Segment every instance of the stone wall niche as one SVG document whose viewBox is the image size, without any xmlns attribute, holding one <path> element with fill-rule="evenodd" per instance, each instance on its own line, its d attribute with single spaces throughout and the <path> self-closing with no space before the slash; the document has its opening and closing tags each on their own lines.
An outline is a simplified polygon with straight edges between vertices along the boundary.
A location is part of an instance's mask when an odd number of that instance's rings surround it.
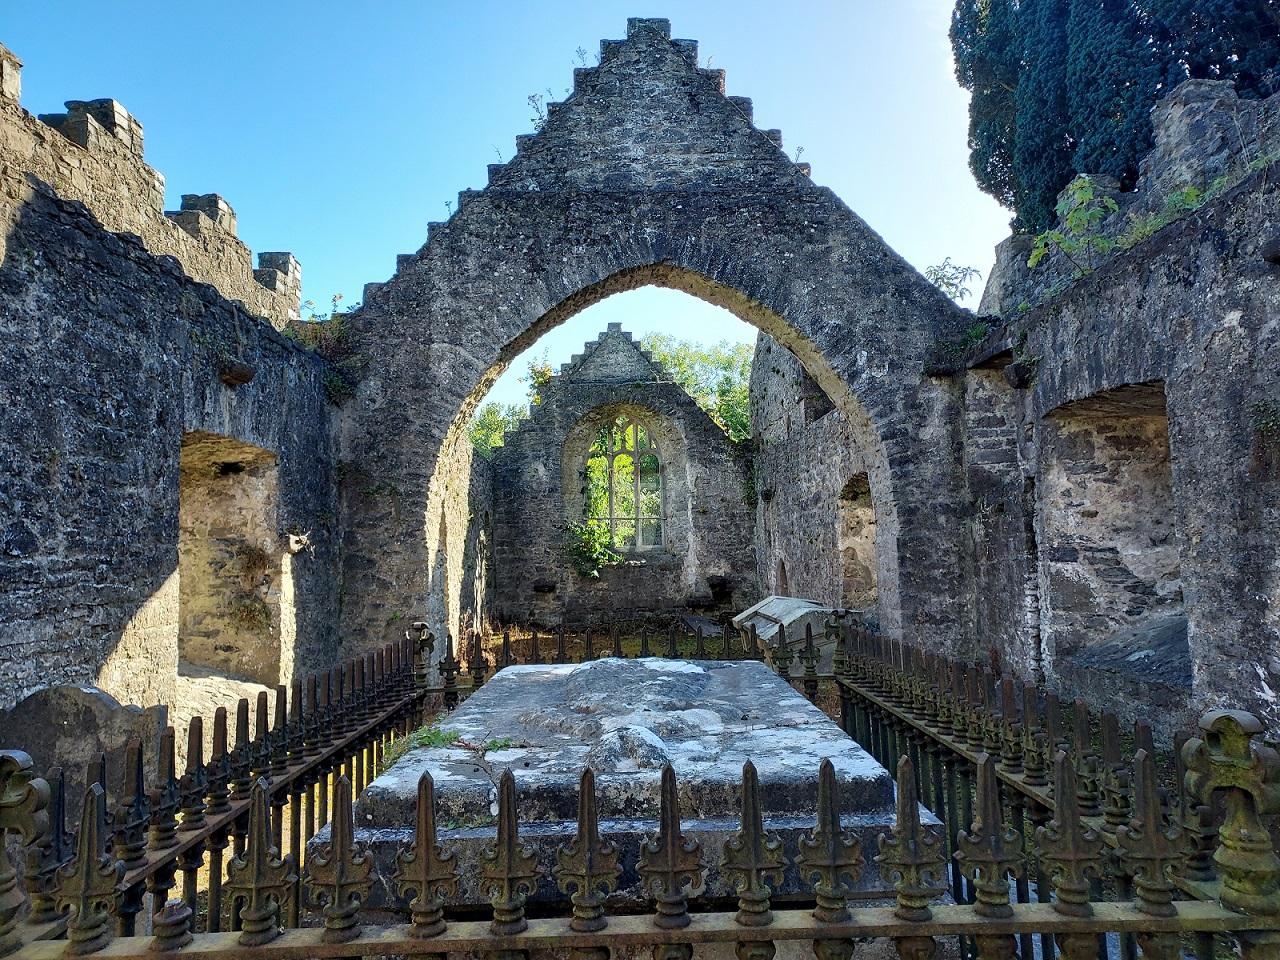
<svg viewBox="0 0 1280 960">
<path fill-rule="evenodd" d="M 1191 673 L 1180 569 L 1180 556 L 1163 383 L 1153 382 L 1108 391 L 1056 409 L 1044 421 L 1041 437 L 1040 564 L 1043 633 L 1055 681 L 1069 692 L 1113 703 L 1124 713 L 1130 684 L 1171 707 L 1183 707 L 1190 692 Z"/>
<path fill-rule="evenodd" d="M 851 609 L 867 609 L 875 606 L 877 594 L 876 584 L 875 519 L 867 473 L 859 473 L 851 478 L 841 492 L 838 505 L 839 517 L 838 539 L 842 566 L 842 605 Z"/>
<path fill-rule="evenodd" d="M 215 674 L 266 684 L 287 683 L 291 675 L 294 618 L 285 598 L 292 602 L 293 591 L 285 576 L 285 554 L 277 532 L 278 496 L 277 456 L 267 450 L 215 434 L 192 432 L 183 438 L 180 465 L 179 557 L 179 671 L 185 674 Z"/>
</svg>

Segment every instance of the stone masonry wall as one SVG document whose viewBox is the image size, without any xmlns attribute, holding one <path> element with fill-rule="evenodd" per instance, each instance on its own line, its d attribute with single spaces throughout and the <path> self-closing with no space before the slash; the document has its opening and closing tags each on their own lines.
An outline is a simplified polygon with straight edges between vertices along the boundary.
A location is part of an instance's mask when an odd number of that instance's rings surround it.
<svg viewBox="0 0 1280 960">
<path fill-rule="evenodd" d="M 631 20 L 626 40 L 603 43 L 601 64 L 575 72 L 574 91 L 564 103 L 551 104 L 541 131 L 518 139 L 515 158 L 492 168 L 485 190 L 464 192 L 449 222 L 432 226 L 423 249 L 402 259 L 389 282 L 369 285 L 352 322 L 370 370 L 343 416 L 343 455 L 353 482 L 344 486 L 344 635 L 354 644 L 376 636 L 390 608 L 444 613 L 464 587 L 450 572 L 462 563 L 436 557 L 443 528 L 455 553 L 465 537 L 447 518 L 465 514 L 461 467 L 467 420 L 487 388 L 519 352 L 556 324 L 609 294 L 651 283 L 677 288 L 728 308 L 794 351 L 844 417 L 866 458 L 869 487 L 890 549 L 881 551 L 882 620 L 889 633 L 945 647 L 957 641 L 960 556 L 959 390 L 924 373 L 935 343 L 962 331 L 968 318 L 897 256 L 831 192 L 817 187 L 780 148 L 781 134 L 753 127 L 749 100 L 724 95 L 724 73 L 698 67 L 696 43 L 672 39 L 666 20 Z M 385 497 L 366 498 L 364 489 L 396 491 Z"/>
<path fill-rule="evenodd" d="M 173 702 L 178 657 L 180 453 L 184 438 L 198 431 L 266 451 L 277 462 L 279 502 L 263 534 L 291 596 L 297 669 L 329 664 L 336 648 L 338 512 L 324 362 L 224 298 L 214 287 L 190 280 L 173 258 L 152 256 L 136 238 L 107 231 L 81 204 L 64 200 L 11 165 L 0 170 L 0 401 L 0 461 L 6 464 L 0 511 L 0 706 L 11 704 L 41 684 L 96 682 L 123 702 Z"/>
<path fill-rule="evenodd" d="M 755 548 L 758 574 L 767 592 L 781 592 L 834 606 L 892 611 L 900 604 L 888 561 L 895 548 L 892 520 L 877 516 L 875 497 L 868 488 L 865 507 L 848 502 L 847 493 L 859 495 L 868 469 L 859 440 L 841 412 L 832 407 L 798 358 L 766 334 L 759 335 L 753 361 L 750 393 L 752 428 L 755 445 L 757 511 Z M 869 588 L 867 571 L 860 570 L 855 583 L 847 582 L 846 573 L 871 563 L 873 588 Z M 874 520 L 873 543 L 863 542 L 866 513 Z M 788 583 L 779 583 L 779 571 L 785 567 Z"/>
<path fill-rule="evenodd" d="M 998 503 L 1005 507 L 999 521 L 977 520 L 986 545 L 981 600 L 1004 605 L 1003 619 L 1019 608 L 1034 616 L 1013 648 L 1044 633 L 1044 672 L 1066 695 L 1085 695 L 1127 717 L 1147 716 L 1166 736 L 1203 708 L 1231 706 L 1254 710 L 1274 724 L 1280 715 L 1280 427 L 1280 179 L 1273 164 L 1099 268 L 1038 309 L 1011 313 L 969 357 L 970 365 L 994 364 L 1013 392 L 985 415 L 993 433 L 968 439 L 966 458 L 974 466 L 984 448 L 999 461 Z M 1170 698 L 1187 658 L 1191 676 L 1191 703 Z M 1008 455 L 1014 448 L 1027 495 L 1020 498 Z M 1065 640 L 1054 658 L 1052 631 Z M 1033 557 L 1038 575 L 1026 577 L 1028 558 Z M 1089 622 L 1062 619 L 1072 609 Z"/>
<path fill-rule="evenodd" d="M 0 70 L 10 81 L 0 92 L 0 159 L 7 165 L 52 187 L 62 198 L 83 201 L 107 230 L 136 234 L 151 253 L 174 256 L 190 278 L 215 286 L 225 297 L 241 304 L 248 312 L 268 320 L 279 330 L 298 316 L 302 269 L 290 253 L 261 252 L 255 269 L 250 251 L 236 236 L 236 217 L 228 202 L 215 194 L 183 195 L 180 211 L 164 211 L 164 177 L 143 161 L 143 126 L 114 100 L 68 101 L 66 113 L 34 116 L 19 106 L 20 64 L 13 53 L 0 44 Z"/>
<path fill-rule="evenodd" d="M 541 389 L 541 401 L 516 431 L 509 433 L 494 457 L 496 613 L 503 620 L 537 625 L 606 626 L 622 620 L 667 620 L 690 609 L 728 613 L 756 601 L 759 591 L 751 556 L 751 517 L 748 490 L 748 459 L 683 389 L 647 358 L 615 324 Z M 603 568 L 597 581 L 574 570 L 566 550 L 565 525 L 583 519 L 583 466 L 596 431 L 625 414 L 644 424 L 657 444 L 663 480 L 664 547 L 629 554 L 625 563 Z"/>
</svg>

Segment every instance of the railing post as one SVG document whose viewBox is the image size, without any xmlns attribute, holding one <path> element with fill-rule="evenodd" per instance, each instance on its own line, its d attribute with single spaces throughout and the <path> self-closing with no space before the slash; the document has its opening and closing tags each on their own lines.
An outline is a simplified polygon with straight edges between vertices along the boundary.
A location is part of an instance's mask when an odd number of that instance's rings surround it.
<svg viewBox="0 0 1280 960">
<path fill-rule="evenodd" d="M 1204 806 L 1211 806 L 1215 794 L 1222 794 L 1224 816 L 1219 832 L 1220 844 L 1213 858 L 1222 878 L 1221 901 L 1224 907 L 1255 916 L 1274 917 L 1280 915 L 1280 864 L 1267 829 L 1260 817 L 1280 812 L 1280 755 L 1259 741 L 1263 726 L 1256 717 L 1242 711 L 1218 710 L 1206 714 L 1200 721 L 1202 735 L 1185 743 L 1182 754 L 1187 770 L 1184 783 L 1187 794 Z M 1244 960 L 1273 960 L 1280 955 L 1280 935 L 1275 932 L 1241 937 Z"/>
<path fill-rule="evenodd" d="M 645 880 L 646 888 L 654 893 L 656 912 L 652 922 L 661 930 L 683 929 L 692 922 L 688 912 L 687 891 L 690 885 L 699 886 L 705 869 L 701 855 L 701 845 L 696 839 L 686 838 L 681 829 L 676 778 L 672 767 L 668 763 L 662 770 L 660 797 L 659 830 L 655 836 L 642 844 L 640 857 L 636 869 Z M 691 960 L 692 944 L 667 943 L 654 946 L 653 960 Z"/>
<path fill-rule="evenodd" d="M 36 776 L 31 757 L 21 751 L 0 751 L 0 957 L 15 950 L 22 944 L 16 932 L 17 923 L 26 900 L 18 888 L 17 872 L 5 851 L 5 837 L 12 832 L 28 844 L 46 844 L 51 838 L 47 809 L 51 798 L 48 782 Z"/>
<path fill-rule="evenodd" d="M 816 905 L 812 917 L 821 924 L 843 923 L 849 919 L 848 897 L 861 872 L 864 862 L 860 842 L 855 835 L 844 830 L 841 818 L 841 806 L 838 783 L 833 766 L 828 758 L 820 764 L 815 828 L 811 834 L 800 838 L 796 863 L 802 878 L 814 885 Z M 845 938 L 820 939 L 813 941 L 814 951 L 819 960 L 851 960 L 855 945 L 853 940 Z"/>
<path fill-rule="evenodd" d="M 445 654 L 438 664 L 443 683 L 443 704 L 446 709 L 451 710 L 457 706 L 459 698 L 456 681 L 460 666 L 454 655 L 454 647 L 451 635 L 446 631 L 445 638 Z"/>
</svg>

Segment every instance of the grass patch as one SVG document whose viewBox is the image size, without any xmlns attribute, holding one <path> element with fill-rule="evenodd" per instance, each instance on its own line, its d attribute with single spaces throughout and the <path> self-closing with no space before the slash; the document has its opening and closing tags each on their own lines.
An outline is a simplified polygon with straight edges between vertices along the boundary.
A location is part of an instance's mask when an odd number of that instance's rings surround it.
<svg viewBox="0 0 1280 960">
<path fill-rule="evenodd" d="M 429 724 L 418 728 L 407 735 L 393 741 L 384 748 L 378 771 L 379 775 L 388 769 L 410 751 L 418 748 L 447 747 L 453 745 L 460 739 L 460 735 L 454 731 L 441 729 L 436 725 L 439 721 L 439 717 Z"/>
</svg>

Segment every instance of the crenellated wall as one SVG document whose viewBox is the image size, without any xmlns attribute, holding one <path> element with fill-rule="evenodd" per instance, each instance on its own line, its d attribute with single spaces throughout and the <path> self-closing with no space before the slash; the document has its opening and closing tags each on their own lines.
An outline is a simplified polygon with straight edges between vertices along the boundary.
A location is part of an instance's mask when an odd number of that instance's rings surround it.
<svg viewBox="0 0 1280 960">
<path fill-rule="evenodd" d="M 119 103 L 110 99 L 66 102 L 67 112 L 34 116 L 20 106 L 20 63 L 14 53 L 0 44 L 0 157 L 17 172 L 45 183 L 62 198 L 83 202 L 106 230 L 136 234 L 151 254 L 173 256 L 191 279 L 215 286 L 223 296 L 280 329 L 299 315 L 301 267 L 289 252 L 260 252 L 255 268 L 251 252 L 236 236 L 236 218 L 227 201 L 215 194 L 183 195 L 179 211 L 164 211 L 165 178 L 144 161 L 142 124 Z"/>
</svg>

